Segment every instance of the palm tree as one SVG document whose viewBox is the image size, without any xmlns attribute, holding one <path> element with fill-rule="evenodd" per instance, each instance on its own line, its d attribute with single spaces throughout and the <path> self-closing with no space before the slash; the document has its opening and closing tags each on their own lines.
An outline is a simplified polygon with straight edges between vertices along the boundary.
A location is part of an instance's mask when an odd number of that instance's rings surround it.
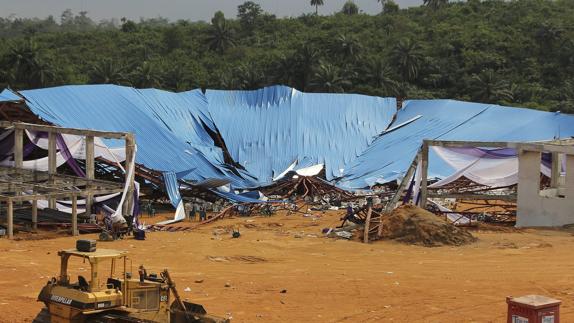
<svg viewBox="0 0 574 323">
<path fill-rule="evenodd" d="M 7 65 L 13 67 L 14 71 L 14 77 L 18 80 L 27 82 L 34 73 L 40 62 L 39 48 L 35 42 L 31 40 L 18 43 L 9 50 L 6 60 Z"/>
<path fill-rule="evenodd" d="M 275 69 L 274 82 L 280 84 L 291 85 L 296 78 L 297 70 L 296 62 L 294 58 L 286 56 L 281 56 L 277 61 Z"/>
<path fill-rule="evenodd" d="M 351 86 L 350 82 L 341 75 L 340 70 L 336 67 L 329 63 L 321 63 L 319 67 L 314 75 L 314 79 L 311 85 L 315 91 L 321 91 L 331 93 L 335 93 L 344 92 L 346 87 Z"/>
<path fill-rule="evenodd" d="M 318 50 L 309 43 L 304 43 L 297 51 L 294 59 L 301 82 L 301 89 L 305 90 L 309 84 L 313 72 L 320 58 L 320 54 Z"/>
<path fill-rule="evenodd" d="M 313 7 L 314 5 L 316 9 L 316 13 L 314 14 L 318 15 L 318 8 L 319 6 L 323 6 L 324 5 L 324 1 L 322 0 L 311 0 L 310 3 Z"/>
<path fill-rule="evenodd" d="M 436 10 L 448 4 L 448 0 L 423 0 L 424 5 L 434 10 Z"/>
<path fill-rule="evenodd" d="M 207 41 L 210 49 L 218 52 L 221 54 L 225 52 L 229 48 L 235 46 L 234 33 L 233 29 L 231 29 L 225 20 L 220 20 L 213 24 L 209 32 L 209 37 L 208 35 Z"/>
<path fill-rule="evenodd" d="M 349 15 L 353 15 L 358 14 L 359 10 L 358 6 L 351 0 L 348 0 L 344 5 L 341 11 L 344 14 Z"/>
<path fill-rule="evenodd" d="M 336 38 L 333 46 L 332 51 L 342 57 L 346 60 L 351 61 L 356 61 L 360 57 L 360 53 L 362 49 L 362 45 L 356 38 L 351 35 L 339 34 Z"/>
<path fill-rule="evenodd" d="M 43 61 L 38 61 L 31 75 L 29 75 L 29 80 L 28 84 L 34 87 L 44 87 L 48 85 L 56 78 L 56 74 L 52 68 L 52 64 L 49 64 Z"/>
<path fill-rule="evenodd" d="M 409 39 L 402 40 L 392 49 L 391 57 L 393 62 L 400 72 L 404 80 L 410 80 L 408 81 L 416 80 L 418 76 L 420 67 L 424 60 L 424 56 L 421 52 L 420 46 L 415 42 Z"/>
<path fill-rule="evenodd" d="M 103 59 L 92 66 L 89 75 L 90 79 L 90 83 L 105 84 L 122 84 L 127 82 L 127 78 L 125 72 L 125 68 L 119 64 L 110 59 Z"/>
<path fill-rule="evenodd" d="M 475 74 L 471 77 L 470 84 L 470 89 L 473 100 L 488 103 L 494 103 L 505 100 L 513 100 L 509 84 L 505 81 L 499 79 L 493 70 L 489 69 L 484 71 L 479 74 Z"/>
<path fill-rule="evenodd" d="M 144 61 L 142 65 L 138 66 L 135 70 L 132 76 L 133 82 L 134 85 L 139 88 L 145 88 L 160 87 L 163 81 L 163 77 L 157 65 L 147 61 Z"/>
<path fill-rule="evenodd" d="M 265 77 L 264 73 L 260 70 L 256 64 L 249 63 L 251 64 L 244 64 L 240 65 L 235 74 L 235 78 L 237 82 L 240 89 L 247 90 L 251 90 L 259 88 L 265 85 Z"/>
<path fill-rule="evenodd" d="M 398 90 L 399 86 L 398 82 L 394 78 L 391 68 L 384 62 L 381 59 L 371 61 L 368 65 L 369 70 L 365 72 L 367 76 L 370 83 L 385 96 L 395 96 L 399 94 Z"/>
<path fill-rule="evenodd" d="M 382 9 L 383 12 L 384 10 L 385 5 L 387 2 L 387 0 L 377 0 L 378 3 L 381 3 Z"/>
</svg>

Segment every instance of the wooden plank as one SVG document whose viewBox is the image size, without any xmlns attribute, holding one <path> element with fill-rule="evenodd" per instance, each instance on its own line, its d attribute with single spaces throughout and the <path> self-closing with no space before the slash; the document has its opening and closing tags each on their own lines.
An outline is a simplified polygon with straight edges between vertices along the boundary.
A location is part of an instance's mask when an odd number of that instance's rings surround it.
<svg viewBox="0 0 574 323">
<path fill-rule="evenodd" d="M 428 190 L 427 186 L 428 180 L 428 164 L 429 146 L 428 142 L 424 141 L 422 146 L 421 153 L 421 172 L 420 195 L 421 197 L 419 202 L 419 206 L 424 209 L 426 207 Z"/>
</svg>

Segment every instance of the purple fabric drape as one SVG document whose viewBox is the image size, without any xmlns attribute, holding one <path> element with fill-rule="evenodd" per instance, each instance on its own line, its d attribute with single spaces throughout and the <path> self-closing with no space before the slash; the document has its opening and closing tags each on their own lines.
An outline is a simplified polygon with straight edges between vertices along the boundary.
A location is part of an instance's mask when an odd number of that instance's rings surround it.
<svg viewBox="0 0 574 323">
<path fill-rule="evenodd" d="M 86 176 L 85 172 L 80 168 L 76 161 L 71 154 L 67 145 L 62 135 L 61 134 L 57 134 L 56 139 L 57 145 L 59 149 L 66 161 L 66 162 L 78 177 L 86 177 Z"/>
</svg>

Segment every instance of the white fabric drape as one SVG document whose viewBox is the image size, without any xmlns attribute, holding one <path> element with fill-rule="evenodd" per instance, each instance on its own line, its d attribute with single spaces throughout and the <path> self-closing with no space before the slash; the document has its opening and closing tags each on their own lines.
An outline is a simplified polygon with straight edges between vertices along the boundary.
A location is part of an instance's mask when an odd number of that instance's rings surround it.
<svg viewBox="0 0 574 323">
<path fill-rule="evenodd" d="M 511 156 L 503 158 L 486 158 L 449 149 L 448 147 L 432 147 L 438 156 L 456 170 L 453 174 L 429 186 L 431 188 L 441 187 L 453 182 L 462 177 L 465 177 L 476 183 L 490 187 L 504 187 L 517 184 L 518 180 L 518 156 Z M 541 163 L 541 171 L 544 175 L 550 176 L 551 169 L 547 167 Z"/>
</svg>

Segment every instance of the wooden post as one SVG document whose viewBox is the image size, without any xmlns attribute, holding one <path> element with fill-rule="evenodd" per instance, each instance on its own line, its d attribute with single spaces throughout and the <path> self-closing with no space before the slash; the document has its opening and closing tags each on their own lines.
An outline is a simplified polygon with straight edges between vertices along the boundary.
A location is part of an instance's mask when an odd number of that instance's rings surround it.
<svg viewBox="0 0 574 323">
<path fill-rule="evenodd" d="M 78 236 L 79 234 L 78 228 L 77 209 L 77 196 L 78 195 L 74 194 L 72 196 L 72 235 L 74 236 Z"/>
<path fill-rule="evenodd" d="M 126 179 L 128 182 L 128 189 L 126 198 L 124 202 L 123 209 L 123 215 L 129 214 L 132 208 L 133 204 L 134 181 L 135 175 L 135 168 L 132 173 L 130 178 L 128 178 L 129 172 L 132 166 L 132 160 L 134 156 L 135 152 L 135 139 L 133 134 L 128 134 L 125 139 L 126 160 L 125 163 Z"/>
<path fill-rule="evenodd" d="M 94 136 L 86 136 L 85 141 L 86 175 L 86 179 L 91 180 L 95 179 L 95 163 L 94 158 L 95 160 L 94 147 Z M 92 186 L 91 184 L 88 184 L 86 188 L 87 193 L 85 206 L 86 210 L 86 215 L 91 215 L 92 211 L 93 200 L 93 196 L 91 192 Z"/>
<path fill-rule="evenodd" d="M 33 230 L 37 230 L 38 218 L 37 200 L 33 200 L 32 203 L 32 226 Z"/>
<path fill-rule="evenodd" d="M 427 202 L 428 191 L 427 187 L 428 175 L 428 162 L 429 146 L 427 141 L 425 140 L 423 143 L 421 154 L 421 174 L 420 195 L 421 197 L 419 205 L 423 210 L 426 206 Z"/>
<path fill-rule="evenodd" d="M 395 194 L 384 208 L 380 218 L 380 222 L 377 235 L 381 238 L 383 228 L 382 226 L 383 216 L 391 212 L 394 208 L 396 204 L 399 200 L 404 190 L 408 185 L 417 167 L 420 157 L 421 153 L 420 151 L 414 159 L 402 180 Z"/>
<path fill-rule="evenodd" d="M 24 168 L 23 167 L 23 137 L 24 131 L 23 129 L 15 128 L 14 131 L 15 144 L 14 145 L 14 167 L 20 169 Z M 15 191 L 16 196 L 21 196 L 22 193 L 19 188 Z M 22 201 L 15 202 L 19 205 L 22 205 Z"/>
<path fill-rule="evenodd" d="M 10 239 L 12 239 L 14 234 L 13 227 L 13 203 L 12 199 L 8 199 L 7 202 L 7 228 L 8 232 L 7 232 L 9 240 Z"/>
<path fill-rule="evenodd" d="M 364 230 L 364 236 L 363 241 L 364 243 L 368 243 L 369 241 L 369 237 L 370 225 L 372 213 L 372 206 L 369 206 L 367 213 L 367 216 L 365 221 Z"/>
<path fill-rule="evenodd" d="M 554 188 L 558 188 L 560 185 L 561 163 L 561 154 L 556 152 L 552 152 L 551 177 L 551 187 Z"/>
<path fill-rule="evenodd" d="M 57 152 L 56 137 L 56 133 L 52 132 L 49 132 L 48 143 L 48 172 L 50 176 L 50 184 L 53 184 L 54 180 L 53 175 L 57 174 L 56 173 L 57 165 Z M 56 202 L 55 198 L 49 198 L 49 208 L 54 209 L 56 208 Z"/>
</svg>

